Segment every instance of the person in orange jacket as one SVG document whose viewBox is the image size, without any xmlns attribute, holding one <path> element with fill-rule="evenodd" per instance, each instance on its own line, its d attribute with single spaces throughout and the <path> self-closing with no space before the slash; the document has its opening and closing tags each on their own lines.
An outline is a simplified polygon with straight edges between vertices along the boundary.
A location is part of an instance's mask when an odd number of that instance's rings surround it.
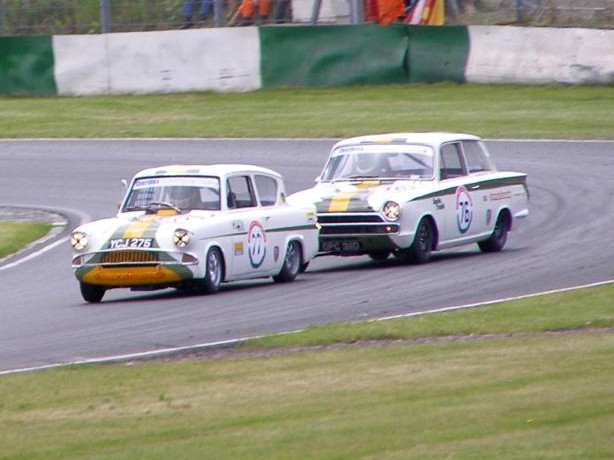
<svg viewBox="0 0 614 460">
<path fill-rule="evenodd" d="M 261 24 L 267 20 L 271 9 L 271 0 L 243 0 L 239 6 L 235 15 L 230 21 L 229 25 L 234 25 L 235 22 L 242 26 L 254 24 Z"/>
<path fill-rule="evenodd" d="M 382 25 L 386 25 L 395 22 L 402 22 L 405 15 L 405 4 L 404 0 L 377 0 L 377 22 Z"/>
</svg>

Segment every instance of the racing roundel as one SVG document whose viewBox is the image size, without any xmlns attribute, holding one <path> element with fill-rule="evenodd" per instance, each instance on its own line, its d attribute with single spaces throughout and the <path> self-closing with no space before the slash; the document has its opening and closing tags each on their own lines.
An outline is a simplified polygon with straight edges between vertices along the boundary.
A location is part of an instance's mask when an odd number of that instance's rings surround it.
<svg viewBox="0 0 614 460">
<path fill-rule="evenodd" d="M 251 266 L 254 268 L 258 268 L 263 263 L 266 253 L 266 236 L 263 226 L 257 221 L 252 221 L 249 226 L 247 238 L 248 242 L 248 252 Z"/>
<path fill-rule="evenodd" d="M 470 227 L 472 220 L 473 209 L 471 197 L 465 187 L 462 186 L 457 188 L 456 193 L 456 215 L 457 225 L 460 232 L 462 234 L 466 233 Z"/>
</svg>

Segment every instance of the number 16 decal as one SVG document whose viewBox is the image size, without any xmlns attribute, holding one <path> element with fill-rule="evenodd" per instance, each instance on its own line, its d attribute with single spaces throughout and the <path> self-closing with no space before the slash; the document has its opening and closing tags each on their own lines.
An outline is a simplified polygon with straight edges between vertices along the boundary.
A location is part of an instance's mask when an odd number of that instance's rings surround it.
<svg viewBox="0 0 614 460">
<path fill-rule="evenodd" d="M 461 234 L 466 233 L 470 227 L 472 219 L 473 210 L 471 197 L 465 187 L 462 186 L 457 188 L 456 193 L 456 212 L 458 228 Z"/>
</svg>

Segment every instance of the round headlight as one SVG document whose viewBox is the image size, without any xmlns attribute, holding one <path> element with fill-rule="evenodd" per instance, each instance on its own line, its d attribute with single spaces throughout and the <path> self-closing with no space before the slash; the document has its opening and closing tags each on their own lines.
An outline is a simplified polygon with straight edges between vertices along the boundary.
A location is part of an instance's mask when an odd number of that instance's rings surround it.
<svg viewBox="0 0 614 460">
<path fill-rule="evenodd" d="M 384 204 L 383 213 L 388 221 L 395 221 L 399 219 L 401 211 L 400 205 L 397 202 L 389 201 Z"/>
<path fill-rule="evenodd" d="M 177 247 L 182 248 L 186 247 L 189 243 L 191 238 L 190 232 L 184 229 L 178 229 L 174 231 L 173 238 L 173 242 Z"/>
<path fill-rule="evenodd" d="M 70 243 L 72 247 L 75 251 L 82 251 L 87 247 L 88 243 L 88 238 L 86 234 L 82 232 L 77 231 L 72 233 L 70 239 Z"/>
</svg>

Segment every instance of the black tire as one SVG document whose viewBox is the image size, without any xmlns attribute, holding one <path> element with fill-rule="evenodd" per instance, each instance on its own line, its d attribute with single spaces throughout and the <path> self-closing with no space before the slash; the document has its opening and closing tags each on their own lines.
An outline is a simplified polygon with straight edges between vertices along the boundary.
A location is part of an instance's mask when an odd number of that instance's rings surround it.
<svg viewBox="0 0 614 460">
<path fill-rule="evenodd" d="M 506 212 L 501 212 L 498 216 L 492 233 L 488 239 L 477 243 L 482 252 L 487 253 L 498 252 L 502 250 L 506 244 L 508 233 L 510 229 L 510 221 Z"/>
<path fill-rule="evenodd" d="M 82 296 L 84 300 L 90 303 L 100 303 L 107 289 L 102 286 L 89 284 L 88 283 L 80 282 L 80 289 Z"/>
<path fill-rule="evenodd" d="M 387 250 L 384 250 L 380 251 L 375 251 L 368 253 L 369 257 L 373 260 L 377 261 L 381 261 L 385 260 L 389 257 L 390 253 L 391 252 Z"/>
<path fill-rule="evenodd" d="M 427 262 L 430 260 L 434 241 L 434 231 L 431 223 L 428 218 L 424 218 L 419 222 L 414 240 L 409 248 L 399 251 L 395 254 L 399 259 L 416 264 L 422 264 Z"/>
<path fill-rule="evenodd" d="M 283 264 L 279 274 L 273 277 L 274 281 L 282 283 L 293 281 L 301 270 L 302 265 L 303 267 L 301 246 L 298 241 L 293 240 L 289 242 L 286 251 Z"/>
<path fill-rule="evenodd" d="M 224 277 L 224 263 L 222 254 L 219 248 L 213 247 L 208 250 L 205 261 L 206 266 L 206 270 L 204 278 L 196 281 L 195 282 L 196 291 L 208 294 L 212 294 L 218 292 Z"/>
</svg>

